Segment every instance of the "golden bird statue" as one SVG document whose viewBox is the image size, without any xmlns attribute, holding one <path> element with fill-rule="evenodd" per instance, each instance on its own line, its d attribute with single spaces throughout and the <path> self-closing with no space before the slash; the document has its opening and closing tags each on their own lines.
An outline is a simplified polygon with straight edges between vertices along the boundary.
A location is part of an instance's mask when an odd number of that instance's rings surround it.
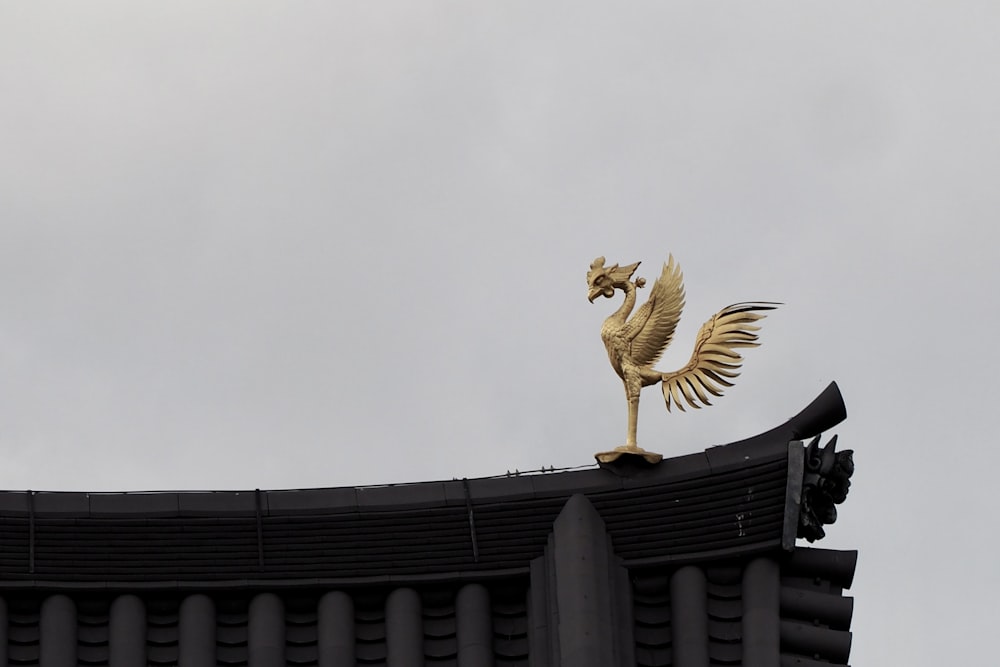
<svg viewBox="0 0 1000 667">
<path fill-rule="evenodd" d="M 597 257 L 587 273 L 588 299 L 592 304 L 599 295 L 611 299 L 619 289 L 626 295 L 620 308 L 604 321 L 601 333 L 612 367 L 623 381 L 628 404 L 628 427 L 626 444 L 611 451 L 595 454 L 598 462 L 609 463 L 626 454 L 639 455 L 650 463 L 658 463 L 663 456 L 639 448 L 636 442 L 637 416 L 641 388 L 660 383 L 668 412 L 673 402 L 682 412 L 685 403 L 694 408 L 710 404 L 709 395 L 720 397 L 725 387 L 732 387 L 743 358 L 737 349 L 759 346 L 755 323 L 766 316 L 760 312 L 774 309 L 778 304 L 767 302 L 744 302 L 725 307 L 706 321 L 699 331 L 691 358 L 683 368 L 671 373 L 663 373 L 653 368 L 672 339 L 685 302 L 682 271 L 670 255 L 644 304 L 629 318 L 636 301 L 636 291 L 647 283 L 643 278 L 631 279 L 639 264 L 605 266 L 605 257 Z"/>
</svg>

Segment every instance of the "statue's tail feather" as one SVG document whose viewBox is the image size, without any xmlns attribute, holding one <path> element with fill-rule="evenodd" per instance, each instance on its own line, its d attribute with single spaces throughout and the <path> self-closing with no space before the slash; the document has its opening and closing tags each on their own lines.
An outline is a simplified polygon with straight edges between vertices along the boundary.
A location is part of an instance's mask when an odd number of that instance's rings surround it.
<svg viewBox="0 0 1000 667">
<path fill-rule="evenodd" d="M 774 310 L 779 304 L 771 302 L 745 302 L 731 305 L 723 309 L 704 324 L 698 336 L 699 343 L 686 367 L 679 372 L 662 374 L 662 390 L 668 412 L 674 403 L 682 411 L 686 411 L 684 403 L 693 408 L 709 405 L 708 395 L 721 396 L 724 388 L 733 386 L 732 380 L 738 377 L 743 358 L 738 349 L 759 346 L 757 332 L 761 328 L 754 323 L 766 317 L 761 311 Z"/>
</svg>

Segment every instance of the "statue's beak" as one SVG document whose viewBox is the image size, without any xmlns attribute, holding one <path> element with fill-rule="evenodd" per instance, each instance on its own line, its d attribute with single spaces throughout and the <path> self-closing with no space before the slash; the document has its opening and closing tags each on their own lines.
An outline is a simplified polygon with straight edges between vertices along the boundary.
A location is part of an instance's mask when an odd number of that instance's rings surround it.
<svg viewBox="0 0 1000 667">
<path fill-rule="evenodd" d="M 593 303 L 596 298 L 602 293 L 602 288 L 594 287 L 589 291 L 588 296 L 588 301 Z"/>
</svg>

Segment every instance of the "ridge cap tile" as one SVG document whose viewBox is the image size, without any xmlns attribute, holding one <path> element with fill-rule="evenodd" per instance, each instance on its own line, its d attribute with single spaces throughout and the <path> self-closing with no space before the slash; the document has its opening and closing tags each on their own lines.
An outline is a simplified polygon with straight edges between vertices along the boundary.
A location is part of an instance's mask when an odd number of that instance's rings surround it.
<svg viewBox="0 0 1000 667">
<path fill-rule="evenodd" d="M 33 500 L 36 515 L 45 513 L 48 517 L 66 516 L 88 516 L 90 511 L 90 501 L 88 493 L 80 492 L 35 492 Z"/>
<path fill-rule="evenodd" d="M 17 515 L 22 514 L 26 515 L 30 513 L 29 502 L 28 503 L 29 491 L 0 491 L 0 515 Z"/>
<path fill-rule="evenodd" d="M 443 483 L 445 498 L 445 504 L 448 506 L 465 505 L 467 498 L 466 489 L 466 485 L 471 485 L 472 480 L 466 479 L 456 479 Z"/>
<path fill-rule="evenodd" d="M 768 432 L 739 442 L 711 447 L 705 450 L 712 474 L 747 465 L 751 465 L 780 457 L 787 459 L 788 455 L 788 440 L 782 437 L 783 433 L 772 433 Z"/>
<path fill-rule="evenodd" d="M 668 483 L 709 476 L 713 473 L 706 452 L 702 451 L 664 459 L 656 466 L 622 477 L 622 489 L 634 489 L 644 487 L 664 485 Z"/>
<path fill-rule="evenodd" d="M 324 489 L 262 491 L 262 508 L 268 516 L 291 515 L 356 513 L 359 508 L 357 489 L 353 487 L 335 487 Z M 251 491 L 251 502 L 253 496 Z"/>
<path fill-rule="evenodd" d="M 409 485 L 362 487 L 356 488 L 357 505 L 359 510 L 370 508 L 386 509 L 391 508 L 410 508 L 446 505 L 446 496 L 443 483 L 439 482 L 429 482 Z"/>
<path fill-rule="evenodd" d="M 251 516 L 255 514 L 255 496 L 254 491 L 214 491 L 206 492 L 178 493 L 178 508 L 180 516 L 217 516 L 221 514 L 229 516 Z"/>
<path fill-rule="evenodd" d="M 621 478 L 604 470 L 598 468 L 587 470 L 537 474 L 526 476 L 530 479 L 534 496 L 539 498 L 555 496 L 560 497 L 599 492 L 618 490 L 622 488 Z"/>
<path fill-rule="evenodd" d="M 472 501 L 481 500 L 485 501 L 508 500 L 515 500 L 533 498 L 535 493 L 531 475 L 513 475 L 505 477 L 472 479 L 468 480 L 469 490 L 469 496 Z"/>
<path fill-rule="evenodd" d="M 89 515 L 95 517 L 131 515 L 137 515 L 136 519 L 146 516 L 177 516 L 179 512 L 178 493 L 101 493 L 89 494 L 90 508 Z"/>
</svg>

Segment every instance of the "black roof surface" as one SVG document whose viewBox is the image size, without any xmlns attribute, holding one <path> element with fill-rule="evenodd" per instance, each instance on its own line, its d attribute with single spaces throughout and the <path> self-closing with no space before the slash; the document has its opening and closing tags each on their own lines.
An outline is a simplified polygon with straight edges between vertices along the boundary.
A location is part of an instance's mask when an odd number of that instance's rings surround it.
<svg viewBox="0 0 1000 667">
<path fill-rule="evenodd" d="M 620 555 L 630 562 L 652 557 L 688 560 L 781 546 L 789 481 L 787 443 L 765 442 L 742 448 L 745 454 L 732 462 L 711 452 L 669 461 L 648 473 L 628 478 L 600 469 L 572 472 L 383 487 L 294 491 L 134 494 L 0 492 L 0 577 L 8 582 L 36 580 L 63 581 L 214 581 L 222 579 L 303 579 L 377 576 L 448 575 L 456 571 L 523 570 L 544 546 L 553 521 L 571 494 L 585 491 L 605 519 Z"/>
<path fill-rule="evenodd" d="M 252 581 L 343 580 L 363 577 L 400 578 L 453 577 L 456 571 L 481 573 L 523 571 L 542 549 L 554 519 L 571 494 L 587 494 L 607 524 L 620 556 L 628 563 L 702 560 L 765 550 L 795 541 L 789 513 L 794 510 L 802 466 L 788 441 L 842 419 L 843 404 L 835 385 L 789 423 L 754 438 L 667 460 L 650 469 L 628 472 L 606 468 L 568 472 L 374 487 L 228 492 L 97 493 L 0 491 L 0 577 L 8 587 L 19 582 L 141 582 L 146 586 L 241 580 Z M 829 404 L 832 391 L 840 412 L 825 407 L 818 417 L 807 413 L 819 403 Z"/>
<path fill-rule="evenodd" d="M 650 468 L 606 467 L 574 471 L 374 487 L 260 491 L 122 493 L 0 492 L 0 663 L 23 665 L 272 665 L 397 664 L 574 666 L 645 665 L 652 667 L 708 665 L 847 665 L 853 602 L 841 594 L 853 578 L 857 553 L 795 547 L 801 516 L 809 513 L 811 535 L 820 535 L 847 486 L 830 485 L 830 466 L 852 465 L 850 456 L 798 442 L 836 425 L 846 416 L 837 386 L 833 385 L 787 424 L 747 440 L 672 459 Z M 840 469 L 840 485 L 851 474 Z"/>
</svg>

